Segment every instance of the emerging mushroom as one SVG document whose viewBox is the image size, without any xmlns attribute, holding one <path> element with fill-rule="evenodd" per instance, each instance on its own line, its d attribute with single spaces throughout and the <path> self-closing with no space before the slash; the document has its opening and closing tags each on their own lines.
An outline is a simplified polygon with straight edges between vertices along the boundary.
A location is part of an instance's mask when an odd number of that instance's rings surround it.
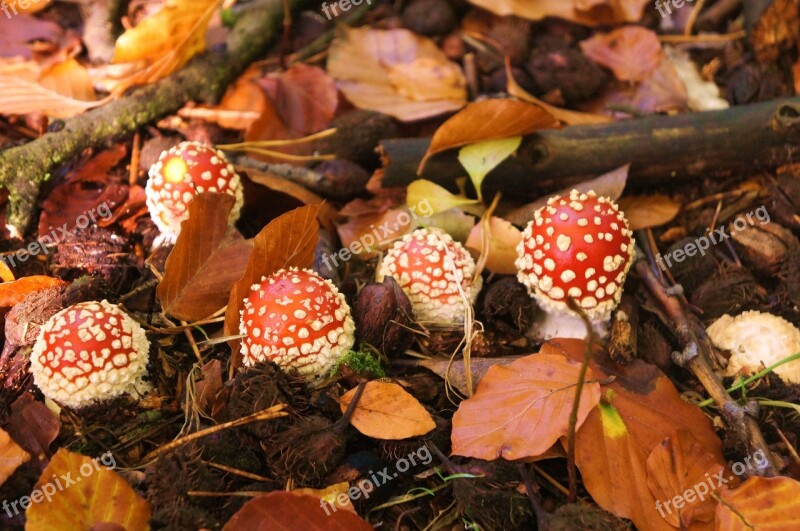
<svg viewBox="0 0 800 531">
<path fill-rule="evenodd" d="M 583 326 L 567 305 L 567 297 L 573 297 L 589 318 L 597 324 L 604 325 L 620 300 L 624 281 L 634 257 L 634 242 L 627 221 L 614 202 L 591 191 L 583 193 L 573 189 L 568 197 L 556 196 L 549 199 L 546 205 L 535 212 L 534 218 L 527 226 L 517 250 L 518 279 L 548 314 L 571 318 L 548 324 L 544 332 L 545 336 L 562 335 L 584 336 Z"/>
<path fill-rule="evenodd" d="M 222 152 L 204 144 L 186 141 L 181 143 L 162 153 L 157 162 L 149 169 L 149 177 L 146 187 L 147 205 L 152 219 L 159 229 L 165 242 L 174 242 L 180 232 L 180 223 L 188 217 L 188 205 L 196 194 L 207 192 L 227 193 L 237 198 L 231 213 L 230 223 L 237 221 L 243 202 L 243 192 L 239 177 Z"/>
<path fill-rule="evenodd" d="M 739 373 L 752 374 L 761 370 L 761 364 L 766 367 L 800 351 L 800 330 L 781 317 L 756 311 L 747 311 L 735 317 L 725 314 L 707 328 L 707 333 L 717 347 L 729 351 L 731 356 L 724 376 L 734 376 Z M 786 381 L 800 385 L 800 360 L 794 360 L 778 367 L 773 371 Z"/>
<path fill-rule="evenodd" d="M 117 306 L 104 300 L 99 302 L 86 302 L 73 305 L 54 315 L 41 328 L 31 355 L 31 370 L 35 384 L 47 398 L 69 407 L 80 408 L 95 402 L 110 399 L 125 394 L 141 396 L 151 388 L 143 379 L 147 373 L 149 343 L 141 326 Z"/>
<path fill-rule="evenodd" d="M 421 321 L 434 322 L 445 324 L 463 324 L 465 312 L 465 300 L 473 304 L 482 286 L 482 278 L 472 279 L 475 268 L 474 259 L 463 246 L 446 233 L 437 229 L 423 228 L 406 235 L 388 250 L 377 273 L 377 281 L 381 282 L 386 275 L 394 278 L 409 298 L 416 318 Z"/>
<path fill-rule="evenodd" d="M 240 333 L 246 336 L 240 344 L 245 366 L 252 366 L 261 361 L 272 361 L 286 369 L 291 368 L 304 375 L 324 375 L 335 361 L 353 346 L 355 328 L 349 307 L 344 297 L 330 281 L 309 270 L 283 269 L 263 279 L 252 286 L 250 295 L 244 299 L 244 306 L 240 318 Z"/>
</svg>

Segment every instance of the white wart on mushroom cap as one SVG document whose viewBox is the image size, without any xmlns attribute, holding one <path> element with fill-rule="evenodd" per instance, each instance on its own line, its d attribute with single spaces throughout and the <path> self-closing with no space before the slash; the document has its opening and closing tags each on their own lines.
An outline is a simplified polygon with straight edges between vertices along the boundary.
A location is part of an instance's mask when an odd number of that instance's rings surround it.
<svg viewBox="0 0 800 531">
<path fill-rule="evenodd" d="M 245 366 L 251 366 L 261 361 L 272 361 L 286 369 L 293 369 L 304 375 L 322 375 L 344 354 L 353 346 L 355 328 L 350 309 L 344 297 L 330 281 L 309 270 L 288 269 L 262 278 L 261 282 L 252 286 L 250 295 L 244 299 L 244 306 L 240 318 L 240 333 L 246 336 L 240 344 Z"/>
<path fill-rule="evenodd" d="M 79 408 L 98 401 L 110 399 L 126 394 L 141 396 L 151 388 L 144 380 L 149 351 L 149 342 L 141 326 L 117 306 L 104 300 L 99 302 L 86 302 L 73 305 L 54 315 L 41 328 L 31 354 L 31 370 L 35 384 L 47 398 L 70 407 Z"/>
<path fill-rule="evenodd" d="M 731 355 L 725 374 L 727 376 L 734 376 L 739 373 L 752 374 L 759 371 L 762 364 L 767 367 L 795 353 L 800 352 L 800 331 L 792 324 L 779 316 L 756 311 L 747 311 L 735 317 L 725 314 L 707 328 L 708 335 L 718 348 L 729 351 Z M 778 367 L 774 370 L 783 380 L 800 385 L 800 360 L 794 360 Z"/>
<path fill-rule="evenodd" d="M 581 193 L 573 189 L 568 197 L 555 196 L 548 200 L 547 205 L 536 211 L 533 219 L 526 227 L 517 250 L 518 278 L 542 307 L 551 312 L 572 314 L 567 305 L 567 297 L 573 297 L 591 320 L 605 320 L 620 301 L 624 281 L 634 257 L 634 241 L 626 219 L 612 200 L 598 196 L 593 192 Z"/>
<path fill-rule="evenodd" d="M 468 251 L 448 234 L 437 229 L 423 228 L 406 235 L 388 250 L 377 273 L 377 281 L 381 282 L 386 275 L 393 277 L 409 298 L 416 318 L 424 322 L 435 322 L 445 324 L 459 324 L 464 322 L 465 308 L 464 295 L 471 305 L 476 299 L 482 286 L 482 277 L 472 280 L 475 269 L 475 263 Z"/>
<path fill-rule="evenodd" d="M 236 200 L 231 212 L 230 223 L 237 221 L 243 202 L 243 193 L 240 178 L 222 152 L 210 146 L 196 142 L 182 142 L 161 154 L 158 160 L 150 169 L 146 189 L 146 201 L 151 217 L 166 241 L 174 241 L 180 232 L 180 223 L 188 218 L 188 206 L 195 195 L 205 192 L 227 193 L 234 196 Z"/>
</svg>

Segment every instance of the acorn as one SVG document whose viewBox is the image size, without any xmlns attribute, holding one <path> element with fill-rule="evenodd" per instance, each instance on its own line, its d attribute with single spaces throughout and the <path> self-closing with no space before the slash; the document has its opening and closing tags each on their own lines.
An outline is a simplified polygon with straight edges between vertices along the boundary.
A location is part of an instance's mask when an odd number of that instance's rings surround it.
<svg viewBox="0 0 800 531">
<path fill-rule="evenodd" d="M 364 287 L 359 294 L 354 309 L 354 317 L 359 342 L 371 344 L 388 357 L 399 355 L 412 345 L 413 337 L 408 327 L 412 321 L 412 307 L 408 298 L 394 278 L 386 275 L 381 283 L 371 283 Z"/>
</svg>

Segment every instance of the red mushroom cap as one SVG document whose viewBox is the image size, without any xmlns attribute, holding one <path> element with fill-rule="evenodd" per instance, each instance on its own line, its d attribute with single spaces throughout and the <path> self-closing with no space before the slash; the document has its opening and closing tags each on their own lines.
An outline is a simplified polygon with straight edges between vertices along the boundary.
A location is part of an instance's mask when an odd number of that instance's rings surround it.
<svg viewBox="0 0 800 531">
<path fill-rule="evenodd" d="M 260 361 L 272 361 L 284 368 L 291 368 L 302 374 L 320 375 L 325 373 L 339 357 L 348 351 L 354 344 L 354 325 L 349 307 L 344 297 L 331 282 L 311 270 L 285 269 L 262 278 L 261 282 L 252 286 L 250 295 L 245 299 L 240 321 L 240 333 L 246 336 L 241 343 L 244 365 L 251 366 Z"/>
<path fill-rule="evenodd" d="M 557 196 L 550 199 L 545 207 L 539 208 L 523 233 L 523 239 L 517 249 L 518 278 L 543 307 L 556 312 L 571 313 L 566 304 L 568 296 L 574 298 L 591 319 L 605 319 L 619 302 L 625 278 L 634 256 L 634 243 L 626 219 L 612 200 L 598 196 L 593 192 L 582 193 L 572 189 L 568 198 Z"/>
<path fill-rule="evenodd" d="M 157 162 L 149 169 L 149 178 L 146 186 L 147 206 L 153 220 L 167 240 L 174 241 L 180 232 L 180 223 L 188 217 L 188 205 L 196 194 L 207 192 L 227 193 L 237 198 L 231 213 L 231 222 L 236 222 L 243 202 L 243 194 L 239 176 L 222 152 L 204 144 L 186 141 L 181 143 L 162 153 Z"/>
<path fill-rule="evenodd" d="M 143 395 L 150 387 L 142 378 L 147 375 L 146 366 L 148 361 L 149 343 L 141 326 L 117 306 L 104 300 L 99 302 L 86 302 L 73 305 L 54 315 L 41 328 L 31 354 L 31 371 L 36 385 L 46 397 L 70 407 L 79 408 L 96 401 L 110 399 L 126 393 L 136 395 Z"/>
<path fill-rule="evenodd" d="M 482 286 L 482 278 L 478 277 L 474 283 L 472 279 L 475 269 L 474 260 L 467 250 L 447 233 L 435 229 L 423 228 L 406 235 L 387 251 L 377 275 L 377 280 L 381 281 L 386 276 L 393 276 L 409 298 L 417 320 L 446 323 L 460 323 L 464 322 L 465 308 L 463 293 L 470 303 L 474 302 Z"/>
</svg>

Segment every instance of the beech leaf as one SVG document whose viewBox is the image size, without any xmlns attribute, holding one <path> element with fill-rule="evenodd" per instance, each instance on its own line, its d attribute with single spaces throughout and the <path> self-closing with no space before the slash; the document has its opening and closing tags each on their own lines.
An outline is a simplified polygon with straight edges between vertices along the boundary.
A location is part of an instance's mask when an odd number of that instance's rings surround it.
<svg viewBox="0 0 800 531">
<path fill-rule="evenodd" d="M 618 201 L 618 205 L 628 221 L 631 230 L 637 230 L 656 227 L 666 224 L 673 220 L 680 210 L 682 205 L 668 196 L 661 194 L 641 196 L 630 196 L 622 198 Z"/>
<path fill-rule="evenodd" d="M 494 365 L 481 380 L 474 395 L 461 403 L 453 417 L 452 454 L 488 460 L 502 458 L 512 460 L 538 456 L 543 453 L 568 432 L 569 418 L 573 406 L 580 367 L 580 363 L 571 360 L 560 354 L 539 353 L 524 357 L 506 366 Z M 581 425 L 600 399 L 600 385 L 596 382 L 592 370 L 587 370 L 585 384 L 580 398 L 577 427 Z"/>
<path fill-rule="evenodd" d="M 43 486 L 52 487 L 55 492 L 47 503 L 32 503 L 26 512 L 28 530 L 69 531 L 80 529 L 91 529 L 95 526 L 114 524 L 128 531 L 145 531 L 149 529 L 150 509 L 148 503 L 119 475 L 105 466 L 98 460 L 60 448 L 42 473 L 35 488 L 43 492 Z M 62 488 L 58 489 L 53 477 L 63 478 L 68 477 L 75 483 L 65 485 L 66 479 L 61 480 Z"/>
<path fill-rule="evenodd" d="M 316 496 L 283 491 L 274 491 L 248 501 L 223 527 L 223 531 L 257 530 L 286 531 L 298 530 L 309 531 L 373 531 L 373 527 L 351 511 L 342 509 L 328 503 L 321 503 L 321 499 Z"/>
<path fill-rule="evenodd" d="M 517 255 L 517 246 L 522 239 L 521 231 L 504 219 L 493 216 L 489 219 L 489 228 L 488 233 L 489 241 L 488 254 L 485 267 L 494 273 L 516 275 L 517 271 L 516 263 Z M 482 241 L 484 230 L 484 224 L 480 221 L 472 229 L 466 242 L 465 246 L 479 256 L 482 251 Z"/>
<path fill-rule="evenodd" d="M 446 211 L 452 208 L 479 204 L 478 200 L 470 199 L 462 195 L 453 194 L 443 187 L 431 181 L 424 179 L 418 179 L 409 184 L 407 188 L 406 204 L 410 207 L 418 205 L 424 202 L 428 203 L 431 215 Z"/>
<path fill-rule="evenodd" d="M 361 433 L 372 438 L 386 440 L 397 440 L 424 435 L 436 427 L 434 420 L 424 407 L 419 401 L 397 384 L 373 381 L 367 383 L 352 415 L 350 423 Z M 345 412 L 358 388 L 354 388 L 343 395 L 340 399 L 341 411 Z"/>
<path fill-rule="evenodd" d="M 14 472 L 18 467 L 29 460 L 31 456 L 13 440 L 5 430 L 0 429 L 0 485 L 2 485 Z"/>
<path fill-rule="evenodd" d="M 487 174 L 515 152 L 519 147 L 522 140 L 521 135 L 503 139 L 483 141 L 465 146 L 460 149 L 458 157 L 459 161 L 466 170 L 478 194 L 478 199 L 482 200 L 482 193 L 481 189 L 482 183 Z"/>
<path fill-rule="evenodd" d="M 748 479 L 740 486 L 734 490 L 720 492 L 721 501 L 717 506 L 715 518 L 717 531 L 746 531 L 762 529 L 784 530 L 797 529 L 800 525 L 800 482 L 788 477 L 773 477 L 769 478 L 755 476 Z"/>
<path fill-rule="evenodd" d="M 245 241 L 237 231 L 229 226 L 229 219 L 235 198 L 229 194 L 203 193 L 198 195 L 189 203 L 189 218 L 181 223 L 181 231 L 174 247 L 166 261 L 164 276 L 157 289 L 157 295 L 165 312 L 172 316 L 185 321 L 198 321 L 213 314 L 228 303 L 231 286 L 243 275 L 253 242 Z"/>
</svg>

